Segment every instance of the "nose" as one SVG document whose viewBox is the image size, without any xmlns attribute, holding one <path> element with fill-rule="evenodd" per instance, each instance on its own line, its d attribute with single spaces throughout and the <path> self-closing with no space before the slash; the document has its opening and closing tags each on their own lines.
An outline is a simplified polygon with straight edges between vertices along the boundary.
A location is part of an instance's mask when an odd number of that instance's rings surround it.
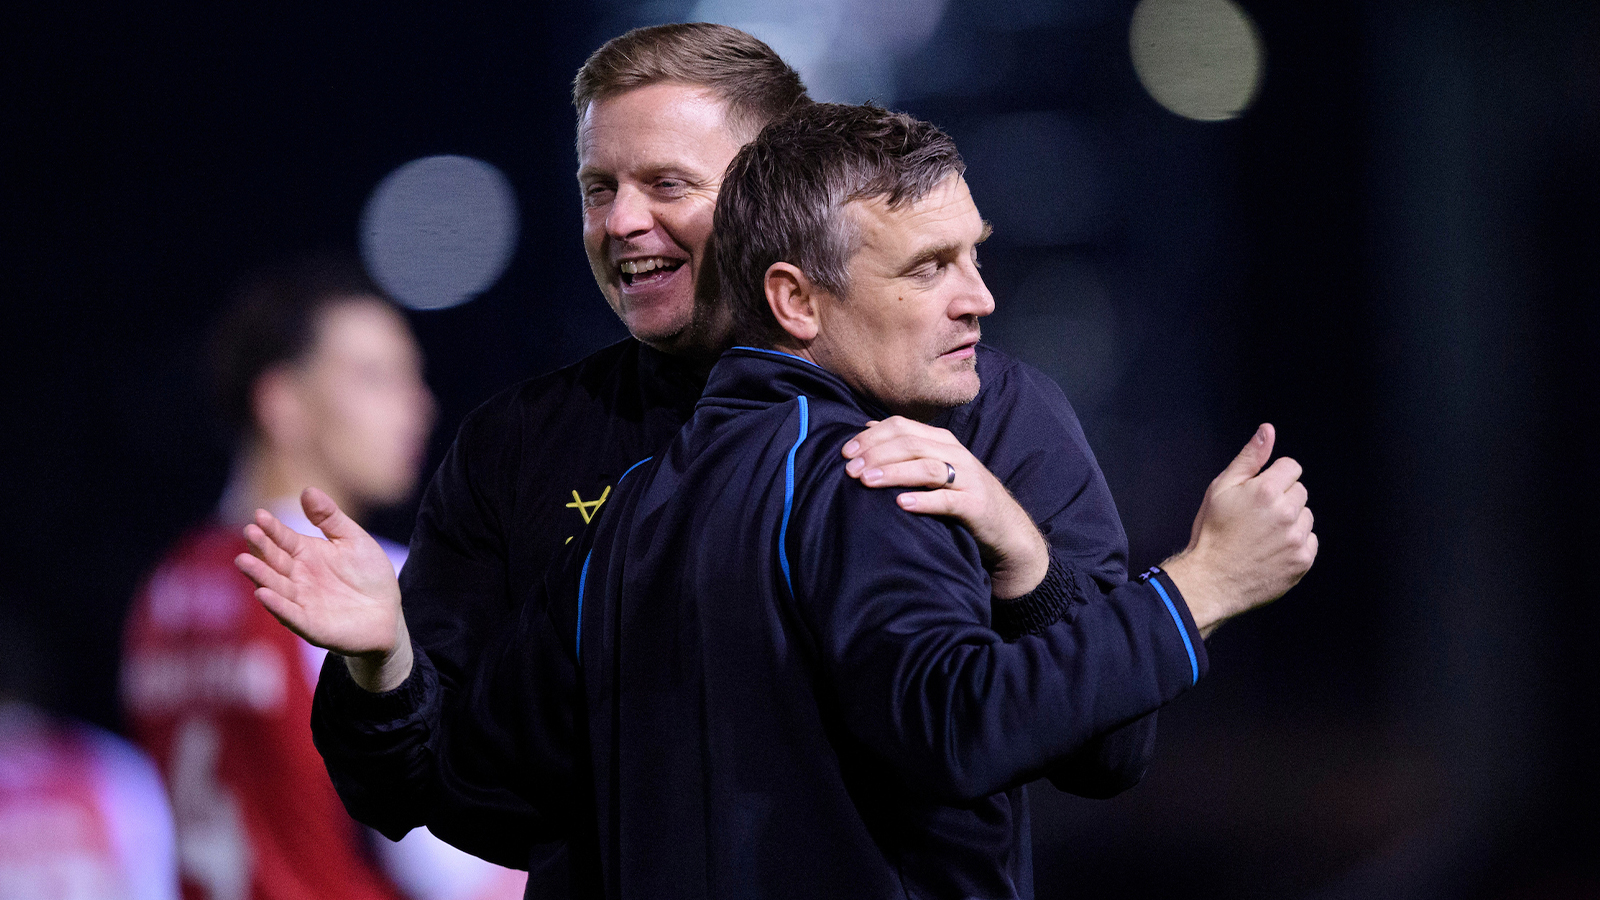
<svg viewBox="0 0 1600 900">
<path fill-rule="evenodd" d="M 952 303 L 950 309 L 950 317 L 957 319 L 968 316 L 983 317 L 992 313 L 995 308 L 995 301 L 975 265 L 967 263 L 961 266 L 960 276 L 964 282 Z"/>
<path fill-rule="evenodd" d="M 648 232 L 653 228 L 653 218 L 648 197 L 636 187 L 631 185 L 620 185 L 607 212 L 606 223 L 607 233 L 612 237 L 625 239 Z"/>
</svg>

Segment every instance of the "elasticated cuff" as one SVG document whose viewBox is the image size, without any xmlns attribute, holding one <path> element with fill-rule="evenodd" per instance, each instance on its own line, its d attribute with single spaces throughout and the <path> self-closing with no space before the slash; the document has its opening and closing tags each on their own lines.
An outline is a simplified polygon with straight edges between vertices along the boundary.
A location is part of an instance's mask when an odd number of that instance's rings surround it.
<svg viewBox="0 0 1600 900">
<path fill-rule="evenodd" d="M 350 675 L 342 657 L 333 653 L 328 654 L 319 677 L 321 683 L 327 686 L 329 700 L 342 716 L 374 723 L 387 722 L 409 718 L 426 704 L 431 693 L 431 685 L 437 682 L 437 674 L 422 649 L 413 643 L 413 667 L 406 679 L 394 689 L 379 693 L 370 692 L 358 685 Z"/>
<path fill-rule="evenodd" d="M 1013 599 L 992 601 L 994 630 L 1009 642 L 1025 635 L 1039 634 L 1056 622 L 1063 619 L 1070 620 L 1074 605 L 1085 603 L 1087 598 L 1082 581 L 1082 576 L 1051 547 L 1049 551 L 1049 563 L 1045 577 L 1033 591 Z"/>
</svg>

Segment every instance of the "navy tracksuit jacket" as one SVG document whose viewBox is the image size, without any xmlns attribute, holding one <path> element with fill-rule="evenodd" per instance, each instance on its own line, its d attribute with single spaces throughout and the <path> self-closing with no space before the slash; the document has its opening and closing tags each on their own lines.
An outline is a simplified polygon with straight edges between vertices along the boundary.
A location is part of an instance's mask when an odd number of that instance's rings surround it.
<svg viewBox="0 0 1600 900">
<path fill-rule="evenodd" d="M 1128 727 L 1192 685 L 1206 668 L 1205 651 L 1176 589 L 1162 576 L 1079 597 L 1056 623 L 1009 643 L 991 629 L 989 587 L 971 536 L 945 520 L 906 514 L 889 491 L 867 490 L 845 475 L 838 450 L 875 412 L 830 373 L 788 355 L 738 348 L 720 361 L 692 418 L 666 449 L 621 478 L 602 518 L 571 552 L 568 575 L 551 574 L 544 602 L 527 604 L 518 627 L 490 654 L 456 714 L 440 725 L 436 683 L 423 652 L 417 675 L 392 698 L 364 698 L 346 689 L 322 714 L 380 716 L 385 702 L 415 719 L 373 730 L 377 760 L 399 779 L 428 784 L 430 825 L 445 838 L 471 845 L 494 826 L 474 809 L 496 809 L 503 791 L 538 811 L 534 867 L 543 885 L 567 880 L 572 894 L 614 897 L 1031 897 L 1026 781 L 1045 775 L 1087 794 L 1111 793 L 1138 778 L 1148 757 L 1151 728 Z"/>
</svg>

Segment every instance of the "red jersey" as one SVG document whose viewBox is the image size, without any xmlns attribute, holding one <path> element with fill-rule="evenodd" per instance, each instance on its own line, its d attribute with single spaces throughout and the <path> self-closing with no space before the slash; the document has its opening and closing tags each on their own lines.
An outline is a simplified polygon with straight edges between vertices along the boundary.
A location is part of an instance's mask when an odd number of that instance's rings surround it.
<svg viewBox="0 0 1600 900">
<path fill-rule="evenodd" d="M 252 584 L 234 567 L 233 558 L 247 549 L 238 527 L 211 523 L 186 535 L 169 553 L 133 603 L 125 634 L 123 681 L 124 703 L 133 735 L 156 760 L 167 780 L 177 832 L 179 865 L 185 900 L 398 900 L 399 893 L 369 861 L 359 826 L 346 813 L 313 746 L 309 724 L 313 691 L 305 675 L 304 644 L 255 601 Z"/>
</svg>

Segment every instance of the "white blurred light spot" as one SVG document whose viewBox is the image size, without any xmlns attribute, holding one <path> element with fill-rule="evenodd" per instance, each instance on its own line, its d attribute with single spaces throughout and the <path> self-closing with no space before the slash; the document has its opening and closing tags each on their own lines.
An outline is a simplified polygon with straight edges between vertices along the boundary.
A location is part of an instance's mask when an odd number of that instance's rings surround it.
<svg viewBox="0 0 1600 900">
<path fill-rule="evenodd" d="M 414 309 L 441 309 L 462 304 L 488 289 L 502 275 L 514 252 L 519 229 L 515 196 L 508 179 L 491 164 L 470 157 L 443 155 L 416 159 L 397 168 L 379 183 L 365 204 L 360 227 L 361 250 L 367 269 L 378 285 L 400 302 Z"/>
<path fill-rule="evenodd" d="M 1262 75 L 1264 51 L 1257 29 L 1247 14 L 1230 0 L 1141 0 L 1134 12 L 1129 38 L 1134 67 L 1143 86 L 1158 103 L 1177 115 L 1201 121 L 1219 121 L 1237 117 L 1250 105 L 1258 91 Z"/>
<path fill-rule="evenodd" d="M 740 28 L 764 41 L 800 74 L 812 99 L 835 102 L 875 102 L 892 107 L 896 93 L 894 66 L 896 58 L 911 54 L 927 43 L 942 19 L 947 0 L 698 0 L 687 20 L 713 22 Z"/>
</svg>

